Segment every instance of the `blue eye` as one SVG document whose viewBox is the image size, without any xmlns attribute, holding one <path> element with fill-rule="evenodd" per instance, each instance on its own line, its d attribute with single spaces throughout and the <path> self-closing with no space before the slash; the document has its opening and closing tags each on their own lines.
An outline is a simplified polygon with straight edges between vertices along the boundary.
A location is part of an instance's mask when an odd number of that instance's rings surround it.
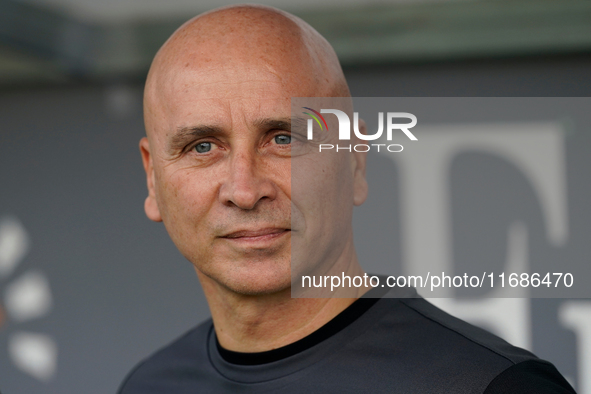
<svg viewBox="0 0 591 394">
<path fill-rule="evenodd" d="M 278 135 L 274 137 L 275 142 L 278 144 L 290 144 L 291 142 L 291 136 L 287 135 Z"/>
<path fill-rule="evenodd" d="M 212 147 L 210 142 L 204 142 L 197 144 L 194 149 L 199 153 L 206 153 L 210 151 Z"/>
</svg>

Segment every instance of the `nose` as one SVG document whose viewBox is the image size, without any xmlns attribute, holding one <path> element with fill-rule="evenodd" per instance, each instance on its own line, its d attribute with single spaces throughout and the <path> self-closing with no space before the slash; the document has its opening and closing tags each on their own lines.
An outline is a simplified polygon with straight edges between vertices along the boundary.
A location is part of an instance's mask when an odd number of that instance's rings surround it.
<svg viewBox="0 0 591 394">
<path fill-rule="evenodd" d="M 227 178 L 222 183 L 219 196 L 222 203 L 229 206 L 234 206 L 246 210 L 251 210 L 255 208 L 259 202 L 266 199 L 273 200 L 276 198 L 277 192 L 276 186 L 270 177 L 269 167 L 263 157 L 259 157 L 254 153 L 241 152 L 233 155 L 229 161 L 229 173 Z"/>
</svg>

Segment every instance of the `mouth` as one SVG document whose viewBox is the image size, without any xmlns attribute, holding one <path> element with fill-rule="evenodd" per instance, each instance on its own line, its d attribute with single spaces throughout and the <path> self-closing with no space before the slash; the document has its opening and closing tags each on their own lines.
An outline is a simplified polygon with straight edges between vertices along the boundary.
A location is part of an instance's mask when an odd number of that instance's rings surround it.
<svg viewBox="0 0 591 394">
<path fill-rule="evenodd" d="M 270 227 L 260 229 L 244 230 L 234 231 L 219 238 L 230 240 L 229 241 L 233 242 L 249 244 L 249 243 L 256 244 L 270 242 L 276 239 L 284 236 L 290 233 L 291 229 Z"/>
</svg>

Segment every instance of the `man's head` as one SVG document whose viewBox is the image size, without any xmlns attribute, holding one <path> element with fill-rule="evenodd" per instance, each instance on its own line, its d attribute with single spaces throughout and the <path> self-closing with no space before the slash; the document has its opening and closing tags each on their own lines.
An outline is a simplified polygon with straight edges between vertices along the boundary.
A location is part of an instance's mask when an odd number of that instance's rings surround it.
<svg viewBox="0 0 591 394">
<path fill-rule="evenodd" d="M 199 274 L 232 291 L 245 294 L 273 293 L 290 287 L 291 238 L 300 237 L 302 248 L 320 243 L 324 249 L 339 248 L 350 241 L 350 213 L 353 203 L 360 204 L 365 199 L 364 157 L 357 155 L 325 156 L 324 162 L 310 161 L 310 178 L 303 185 L 302 201 L 292 201 L 292 143 L 290 126 L 292 97 L 328 97 L 349 96 L 349 91 L 336 55 L 325 39 L 300 19 L 272 8 L 252 6 L 235 6 L 215 10 L 192 19 L 177 30 L 158 52 L 151 67 L 145 89 L 144 107 L 147 136 L 140 144 L 148 181 L 149 195 L 145 203 L 146 213 L 151 220 L 163 221 L 172 239 L 183 255 L 195 265 Z"/>
</svg>

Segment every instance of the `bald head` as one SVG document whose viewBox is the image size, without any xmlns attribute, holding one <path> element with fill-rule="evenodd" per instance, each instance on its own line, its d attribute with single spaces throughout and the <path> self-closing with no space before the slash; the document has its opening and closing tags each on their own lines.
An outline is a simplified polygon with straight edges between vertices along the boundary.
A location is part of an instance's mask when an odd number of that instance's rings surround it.
<svg viewBox="0 0 591 394">
<path fill-rule="evenodd" d="M 234 84 L 237 91 L 241 90 L 240 85 L 262 80 L 281 85 L 285 97 L 349 97 L 349 91 L 337 57 L 331 46 L 316 30 L 300 19 L 292 15 L 270 7 L 244 5 L 221 8 L 195 17 L 179 28 L 160 49 L 153 62 L 146 82 L 145 97 L 146 127 L 149 135 L 153 126 L 153 118 L 172 104 L 169 100 L 180 90 L 198 88 L 204 98 L 231 98 L 232 91 L 216 89 L 221 84 Z M 191 75 L 190 83 L 185 76 Z"/>
</svg>

